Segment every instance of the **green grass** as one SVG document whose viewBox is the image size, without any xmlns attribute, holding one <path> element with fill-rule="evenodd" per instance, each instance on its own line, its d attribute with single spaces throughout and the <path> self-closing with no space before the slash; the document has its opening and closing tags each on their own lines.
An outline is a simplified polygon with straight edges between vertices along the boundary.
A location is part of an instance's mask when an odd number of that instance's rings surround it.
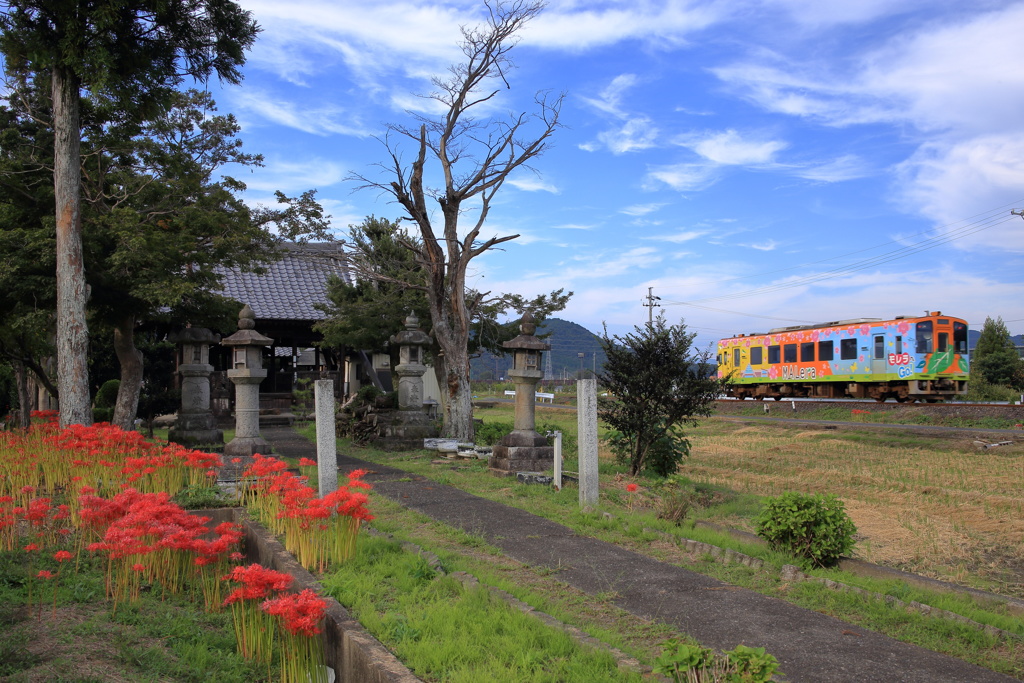
<svg viewBox="0 0 1024 683">
<path fill-rule="evenodd" d="M 798 589 L 781 585 L 779 574 L 782 564 L 798 564 L 795 558 L 704 528 L 691 526 L 694 519 L 727 520 L 752 518 L 760 508 L 760 496 L 732 491 L 727 488 L 679 478 L 680 484 L 712 504 L 705 507 L 696 506 L 682 527 L 658 518 L 656 506 L 630 512 L 629 499 L 624 490 L 624 468 L 609 461 L 602 461 L 599 509 L 612 511 L 617 517 L 609 520 L 599 513 L 580 513 L 575 488 L 569 485 L 560 492 L 547 487 L 533 486 L 490 476 L 483 461 L 465 461 L 442 467 L 432 465 L 426 452 L 391 453 L 367 449 L 355 449 L 342 440 L 340 449 L 363 459 L 390 465 L 565 524 L 577 533 L 625 546 L 664 561 L 680 562 L 679 554 L 653 549 L 651 542 L 661 537 L 642 531 L 645 527 L 727 548 L 763 559 L 765 566 L 761 571 L 738 565 L 722 565 L 709 558 L 698 558 L 696 565 L 683 560 L 684 567 L 773 596 L 781 596 L 817 611 L 840 614 L 838 605 L 844 605 L 843 618 L 901 639 L 1015 676 L 1024 675 L 1024 647 L 1007 646 L 969 626 L 922 615 L 894 616 L 886 603 L 850 593 L 837 599 L 836 592 L 814 583 L 801 584 Z M 914 600 L 1016 633 L 1022 633 L 1021 620 L 1009 615 L 999 605 L 982 605 L 968 597 L 916 590 L 910 594 L 902 584 L 871 581 L 833 569 L 828 578 L 903 599 Z M 664 484 L 640 479 L 642 497 L 654 499 Z M 845 438 L 874 445 L 876 436 L 870 433 L 843 434 Z M 483 418 L 505 419 L 502 409 L 488 409 Z M 575 426 L 564 416 L 560 420 L 566 431 Z M 894 434 L 878 442 L 892 448 Z M 836 439 L 835 432 L 823 434 L 821 438 Z"/>
<path fill-rule="evenodd" d="M 351 610 L 366 628 L 391 649 L 416 675 L 434 680 L 474 682 L 480 680 L 516 682 L 523 681 L 640 681 L 638 674 L 620 672 L 610 654 L 578 645 L 568 635 L 518 611 L 480 587 L 466 588 L 454 578 L 436 574 L 421 556 L 405 552 L 397 542 L 375 537 L 363 538 L 358 556 L 322 578 L 323 589 Z"/>
<path fill-rule="evenodd" d="M 157 588 L 143 592 L 137 605 L 119 605 L 115 613 L 105 596 L 105 562 L 99 557 L 84 555 L 78 561 L 77 572 L 72 562 L 62 569 L 58 586 L 55 618 L 51 585 L 29 580 L 39 569 L 57 570 L 56 562 L 46 555 L 29 561 L 25 552 L 0 552 L 0 677 L 12 683 L 31 680 L 78 681 L 119 679 L 123 680 L 239 683 L 268 680 L 266 667 L 256 668 L 235 652 L 233 630 L 229 613 L 209 614 L 187 596 L 167 594 Z M 28 584 L 34 583 L 32 603 L 28 603 Z"/>
</svg>

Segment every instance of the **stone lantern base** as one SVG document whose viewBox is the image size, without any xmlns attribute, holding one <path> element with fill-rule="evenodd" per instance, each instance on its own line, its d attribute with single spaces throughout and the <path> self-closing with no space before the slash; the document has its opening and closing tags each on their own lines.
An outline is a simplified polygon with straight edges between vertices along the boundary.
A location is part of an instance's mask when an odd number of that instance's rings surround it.
<svg viewBox="0 0 1024 683">
<path fill-rule="evenodd" d="M 554 447 L 548 445 L 547 439 L 533 430 L 515 430 L 493 447 L 492 454 L 488 461 L 489 466 L 496 474 L 513 475 L 517 472 L 525 471 L 534 472 L 541 472 L 554 468 Z"/>
<path fill-rule="evenodd" d="M 216 419 L 210 412 L 205 413 L 179 413 L 174 425 L 169 431 L 168 440 L 191 448 L 198 446 L 223 445 L 223 430 L 216 428 Z"/>
<path fill-rule="evenodd" d="M 437 422 L 422 411 L 418 410 L 406 411 L 399 410 L 376 413 L 376 432 L 378 437 L 373 444 L 385 450 L 418 450 L 423 448 L 423 442 L 425 438 L 434 438 L 438 436 Z"/>
<path fill-rule="evenodd" d="M 224 463 L 217 478 L 222 481 L 236 481 L 240 479 L 242 473 L 252 465 L 254 461 L 252 456 L 256 454 L 269 455 L 273 452 L 272 446 L 260 436 L 254 437 L 237 437 L 225 445 L 222 459 Z M 236 459 L 240 462 L 232 462 Z"/>
</svg>

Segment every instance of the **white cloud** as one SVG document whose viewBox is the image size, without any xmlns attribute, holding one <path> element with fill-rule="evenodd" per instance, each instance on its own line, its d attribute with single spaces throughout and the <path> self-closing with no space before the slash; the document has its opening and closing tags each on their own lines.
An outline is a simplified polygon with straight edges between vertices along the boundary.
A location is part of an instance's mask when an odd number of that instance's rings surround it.
<svg viewBox="0 0 1024 683">
<path fill-rule="evenodd" d="M 917 210 L 942 225 L 990 211 L 995 207 L 1024 199 L 1024 139 L 1007 134 L 981 137 L 957 144 L 928 143 L 897 168 L 897 193 L 906 206 Z M 956 241 L 952 244 L 967 250 L 988 249 L 1024 253 L 1024 229 L 1019 218 Z M 1001 215 L 1008 217 L 1010 206 Z"/>
<path fill-rule="evenodd" d="M 269 94 L 250 88 L 231 92 L 232 99 L 242 111 L 259 117 L 264 122 L 281 125 L 315 135 L 324 136 L 332 134 L 350 135 L 360 137 L 370 136 L 371 132 L 356 119 L 349 121 L 341 121 L 346 113 L 343 109 L 332 106 L 320 108 L 303 108 L 295 102 L 272 98 Z"/>
<path fill-rule="evenodd" d="M 683 243 L 697 239 L 707 234 L 707 231 L 684 230 L 676 233 L 664 235 L 660 235 L 642 236 L 641 239 L 667 242 L 672 243 Z"/>
<path fill-rule="evenodd" d="M 517 176 L 519 177 L 507 179 L 507 183 L 515 187 L 520 190 L 528 192 L 544 191 L 554 194 L 560 194 L 559 188 L 537 176 Z"/>
<path fill-rule="evenodd" d="M 745 243 L 736 245 L 738 246 L 766 252 L 773 251 L 778 247 L 778 243 L 773 240 L 766 240 L 768 241 L 757 243 Z"/>
<path fill-rule="evenodd" d="M 645 178 L 645 186 L 653 188 L 662 183 L 677 191 L 685 192 L 705 189 L 713 184 L 717 180 L 718 172 L 714 166 L 706 164 L 681 163 L 676 165 L 650 166 Z"/>
<path fill-rule="evenodd" d="M 320 158 L 311 158 L 300 162 L 276 160 L 268 160 L 264 168 L 256 170 L 252 176 L 244 179 L 249 190 L 269 192 L 280 190 L 287 193 L 331 186 L 341 181 L 345 175 L 345 168 L 340 164 Z"/>
<path fill-rule="evenodd" d="M 626 207 L 620 210 L 620 213 L 632 216 L 642 216 L 657 211 L 667 205 L 666 203 L 651 203 L 647 204 L 637 204 Z"/>
<path fill-rule="evenodd" d="M 550 226 L 554 229 L 567 230 L 581 230 L 585 231 L 595 229 L 593 228 L 598 227 L 594 224 L 573 224 L 565 224 Z"/>
<path fill-rule="evenodd" d="M 823 182 L 838 182 L 865 177 L 872 174 L 865 161 L 856 155 L 848 154 L 826 163 L 801 167 L 793 171 L 794 175 L 805 179 Z"/>
<path fill-rule="evenodd" d="M 582 101 L 588 104 L 597 110 L 621 119 L 629 116 L 621 107 L 622 98 L 626 91 L 636 85 L 639 78 L 634 74 L 626 74 L 617 76 L 599 93 L 598 97 L 591 98 L 587 97 L 581 97 Z"/>
<path fill-rule="evenodd" d="M 771 163 L 776 153 L 788 147 L 786 142 L 775 140 L 761 140 L 745 138 L 735 130 L 729 129 L 724 131 L 696 136 L 682 136 L 676 139 L 676 143 L 692 150 L 701 156 L 715 163 L 725 165 L 761 165 Z"/>
<path fill-rule="evenodd" d="M 654 146 L 658 135 L 658 130 L 647 116 L 639 116 L 626 121 L 620 128 L 603 132 L 597 135 L 598 140 L 606 146 L 612 153 L 617 155 L 650 148 Z"/>
</svg>

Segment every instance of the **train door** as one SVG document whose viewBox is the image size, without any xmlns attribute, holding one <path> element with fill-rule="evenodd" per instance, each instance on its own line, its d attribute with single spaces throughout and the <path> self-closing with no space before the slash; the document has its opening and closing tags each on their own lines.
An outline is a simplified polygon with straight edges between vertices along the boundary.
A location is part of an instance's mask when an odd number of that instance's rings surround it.
<svg viewBox="0 0 1024 683">
<path fill-rule="evenodd" d="M 872 375 L 884 374 L 888 371 L 885 350 L 885 338 L 884 334 L 876 334 L 873 338 L 873 344 L 871 360 L 871 369 Z"/>
</svg>

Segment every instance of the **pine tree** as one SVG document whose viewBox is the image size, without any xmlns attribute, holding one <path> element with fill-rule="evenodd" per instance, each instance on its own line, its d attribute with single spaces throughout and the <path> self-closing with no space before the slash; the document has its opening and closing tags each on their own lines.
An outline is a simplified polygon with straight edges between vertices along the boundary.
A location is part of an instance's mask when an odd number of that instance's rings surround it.
<svg viewBox="0 0 1024 683">
<path fill-rule="evenodd" d="M 1020 358 L 1007 328 L 1000 316 L 994 320 L 988 316 L 982 329 L 971 358 L 971 378 L 992 385 L 1006 386 L 1018 390 L 1024 390 L 1024 359 Z"/>
</svg>

